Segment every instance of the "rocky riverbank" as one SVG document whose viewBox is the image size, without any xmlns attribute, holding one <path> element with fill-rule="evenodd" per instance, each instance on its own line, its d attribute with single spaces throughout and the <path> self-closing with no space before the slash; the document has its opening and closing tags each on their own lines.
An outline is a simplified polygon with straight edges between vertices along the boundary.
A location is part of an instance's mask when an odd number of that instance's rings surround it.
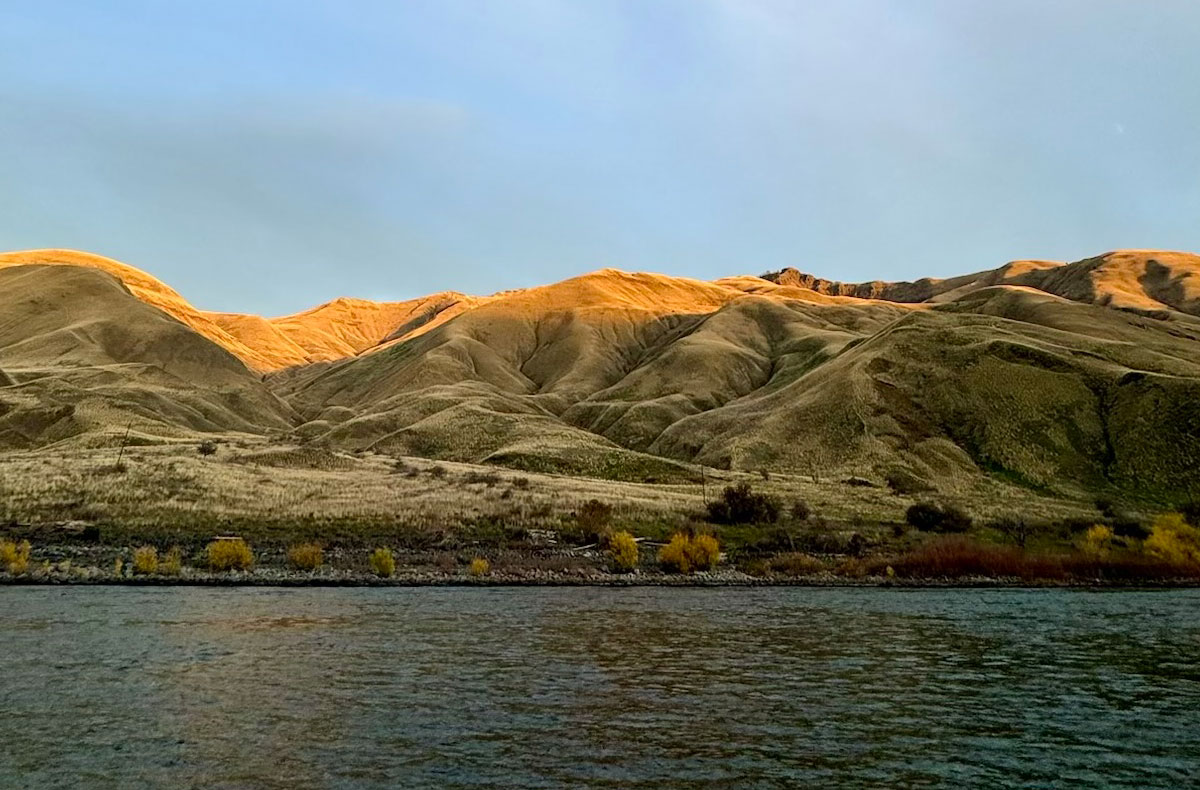
<svg viewBox="0 0 1200 790">
<path fill-rule="evenodd" d="M 314 572 L 275 567 L 261 567 L 246 571 L 217 572 L 185 567 L 178 575 L 122 573 L 94 566 L 52 565 L 17 574 L 0 572 L 0 585 L 71 585 L 348 587 L 484 586 L 733 587 L 777 586 L 926 588 L 931 587 L 978 587 L 1170 588 L 1200 586 L 1195 579 L 1129 581 L 1098 578 L 1089 580 L 1029 580 L 1012 577 L 975 576 L 921 579 L 874 576 L 849 577 L 827 572 L 795 576 L 780 574 L 752 575 L 730 568 L 687 574 L 673 574 L 652 570 L 617 574 L 600 569 L 550 570 L 538 569 L 511 569 L 478 575 L 467 572 L 448 572 L 423 568 L 398 568 L 392 576 L 384 578 L 367 571 L 326 568 Z"/>
<path fill-rule="evenodd" d="M 160 555 L 151 572 L 139 565 L 135 548 L 98 544 L 45 544 L 32 547 L 20 570 L 0 564 L 0 584 L 45 585 L 348 586 L 660 586 L 683 587 L 818 586 L 955 587 L 1034 587 L 1151 588 L 1200 586 L 1200 577 L 1195 575 L 1114 573 L 1121 567 L 1098 564 L 1071 574 L 1050 575 L 962 572 L 952 574 L 897 572 L 884 560 L 868 560 L 831 556 L 820 559 L 804 555 L 804 562 L 790 561 L 721 562 L 713 569 L 689 573 L 669 572 L 653 562 L 642 562 L 630 572 L 613 572 L 607 553 L 592 548 L 576 549 L 461 551 L 405 551 L 387 552 L 392 564 L 382 574 L 364 549 L 332 548 L 322 552 L 320 561 L 308 569 L 295 566 L 294 556 L 281 546 L 256 551 L 245 569 L 214 570 L 203 548 L 177 552 L 175 563 Z"/>
</svg>

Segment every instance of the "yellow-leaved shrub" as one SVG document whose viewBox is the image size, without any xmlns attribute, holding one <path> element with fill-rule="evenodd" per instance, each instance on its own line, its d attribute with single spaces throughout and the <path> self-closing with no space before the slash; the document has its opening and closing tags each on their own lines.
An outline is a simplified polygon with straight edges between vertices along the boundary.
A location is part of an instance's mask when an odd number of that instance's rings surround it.
<svg viewBox="0 0 1200 790">
<path fill-rule="evenodd" d="M 251 568 L 254 562 L 252 550 L 249 545 L 241 537 L 232 539 L 222 539 L 211 542 L 207 547 L 207 556 L 209 568 L 214 571 L 245 570 Z"/>
<path fill-rule="evenodd" d="M 718 563 L 720 554 L 718 540 L 712 535 L 703 534 L 692 537 L 687 549 L 693 570 L 704 571 L 713 569 Z"/>
<path fill-rule="evenodd" d="M 1094 558 L 1101 559 L 1107 555 L 1112 546 L 1114 533 L 1107 525 L 1095 524 L 1086 531 L 1080 544 L 1080 549 L 1084 554 Z"/>
<path fill-rule="evenodd" d="M 1158 516 L 1153 523 L 1150 534 L 1145 540 L 1143 546 L 1145 551 L 1153 556 L 1170 563 L 1178 565 L 1200 565 L 1200 530 L 1188 524 L 1180 513 L 1166 513 Z"/>
<path fill-rule="evenodd" d="M 490 563 L 487 559 L 480 557 L 476 557 L 471 561 L 469 569 L 470 574 L 475 577 L 480 577 L 489 574 L 491 569 Z"/>
<path fill-rule="evenodd" d="M 614 534 L 609 538 L 608 549 L 610 564 L 613 570 L 619 572 L 630 572 L 637 567 L 639 556 L 638 545 L 633 535 L 626 531 L 621 531 Z"/>
<path fill-rule="evenodd" d="M 24 540 L 19 543 L 9 540 L 2 540 L 0 544 L 0 564 L 9 574 L 18 575 L 24 573 L 27 569 L 31 550 L 31 546 L 28 540 Z"/>
<path fill-rule="evenodd" d="M 393 576 L 395 569 L 395 561 L 391 550 L 387 548 L 381 547 L 375 549 L 370 556 L 369 561 L 372 571 L 378 576 L 382 578 L 387 578 Z"/>
<path fill-rule="evenodd" d="M 692 570 L 691 561 L 687 550 L 690 543 L 689 537 L 682 533 L 675 533 L 668 544 L 660 549 L 658 555 L 658 561 L 661 567 L 669 572 L 689 574 Z"/>
<path fill-rule="evenodd" d="M 690 536 L 684 533 L 675 533 L 667 545 L 660 549 L 658 560 L 663 569 L 672 572 L 685 574 L 700 571 L 710 570 L 718 564 L 720 554 L 719 543 L 713 535 L 702 535 Z"/>
<path fill-rule="evenodd" d="M 142 546 L 134 550 L 132 567 L 135 574 L 154 574 L 158 571 L 159 562 L 156 548 L 152 546 Z"/>
</svg>

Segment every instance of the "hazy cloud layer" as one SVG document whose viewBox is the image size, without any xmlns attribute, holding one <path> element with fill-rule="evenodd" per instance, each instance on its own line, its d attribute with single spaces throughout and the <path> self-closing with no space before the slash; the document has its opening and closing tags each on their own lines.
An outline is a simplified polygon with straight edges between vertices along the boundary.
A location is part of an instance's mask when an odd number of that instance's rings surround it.
<svg viewBox="0 0 1200 790">
<path fill-rule="evenodd" d="M 549 281 L 603 266 L 712 277 L 795 265 L 826 277 L 894 279 L 988 268 L 1014 257 L 1075 258 L 1124 245 L 1200 249 L 1199 50 L 1192 45 L 1200 10 L 1194 2 L 909 0 L 858 2 L 447 2 L 437 2 L 39 3 L 6 9 L 0 42 L 0 249 L 66 245 L 112 255 L 160 276 L 201 307 L 282 314 L 340 295 L 398 298 L 445 288 L 482 292 Z"/>
</svg>

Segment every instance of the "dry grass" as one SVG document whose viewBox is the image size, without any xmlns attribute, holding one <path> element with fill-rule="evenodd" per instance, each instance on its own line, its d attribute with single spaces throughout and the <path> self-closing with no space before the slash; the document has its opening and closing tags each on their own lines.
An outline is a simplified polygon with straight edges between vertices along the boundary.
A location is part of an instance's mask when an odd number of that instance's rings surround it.
<svg viewBox="0 0 1200 790">
<path fill-rule="evenodd" d="M 777 574 L 792 577 L 799 577 L 817 574 L 827 570 L 826 564 L 819 559 L 803 552 L 789 552 L 772 557 L 768 560 L 760 560 L 748 566 L 747 571 L 755 575 Z"/>
<path fill-rule="evenodd" d="M 392 474 L 390 456 L 345 457 L 346 469 L 260 467 L 240 461 L 237 448 L 205 460 L 181 445 L 136 448 L 125 453 L 128 470 L 115 486 L 112 471 L 116 449 L 81 450 L 75 453 L 8 453 L 0 455 L 0 518 L 26 523 L 101 522 L 113 525 L 113 529 L 152 534 L 158 529 L 181 529 L 211 535 L 213 521 L 222 521 L 243 534 L 261 537 L 269 533 L 317 538 L 324 537 L 344 526 L 360 532 L 383 526 L 394 531 L 443 530 L 495 519 L 523 528 L 560 529 L 576 505 L 601 496 L 623 517 L 655 521 L 682 517 L 701 508 L 700 486 L 657 486 L 524 473 L 518 475 L 492 467 L 410 458 L 407 463 L 424 473 L 415 478 Z M 463 482 L 470 474 L 495 475 L 513 484 L 484 487 Z M 426 472 L 439 466 L 450 471 L 436 479 Z M 266 444 L 246 439 L 247 447 L 260 448 Z"/>
<path fill-rule="evenodd" d="M 192 443 L 129 448 L 124 456 L 128 470 L 114 486 L 115 449 L 0 453 L 0 520 L 33 523 L 81 522 L 102 523 L 114 539 L 176 541 L 180 536 L 211 537 L 214 521 L 256 541 L 361 540 L 364 544 L 436 535 L 484 522 L 525 529 L 573 529 L 572 514 L 593 498 L 612 507 L 613 529 L 634 528 L 647 537 L 666 537 L 704 509 L 704 487 L 698 484 L 646 484 L 503 470 L 492 467 L 407 457 L 403 462 L 422 473 L 412 478 L 394 473 L 395 457 L 339 455 L 346 468 L 257 467 L 244 458 L 287 446 L 239 436 L 225 441 L 223 452 L 211 458 L 199 458 Z M 820 516 L 836 522 L 874 524 L 900 521 L 911 500 L 882 489 L 850 488 L 833 479 L 813 484 L 808 478 L 777 473 L 754 488 L 790 501 L 801 495 Z M 956 497 L 978 520 L 1020 511 L 1038 513 L 1044 520 L 1095 516 L 1090 502 L 1063 502 L 987 481 Z M 708 491 L 750 478 L 744 473 L 709 470 Z M 498 475 L 502 482 L 491 487 L 463 483 L 471 475 Z M 449 470 L 444 478 L 432 478 L 427 472 L 437 464 Z"/>
<path fill-rule="evenodd" d="M 494 571 L 509 573 L 531 573 L 578 574 L 595 568 L 594 564 L 587 558 L 574 555 L 532 555 L 525 553 L 514 554 L 500 554 L 491 560 Z M 457 569 L 457 562 L 443 567 L 443 571 L 448 573 Z"/>
<path fill-rule="evenodd" d="M 158 563 L 158 572 L 163 575 L 172 576 L 179 576 L 182 571 L 182 550 L 177 546 L 170 549 L 162 560 Z"/>
<path fill-rule="evenodd" d="M 1061 565 L 1046 558 L 1028 556 L 1017 547 L 982 544 L 962 536 L 946 536 L 929 540 L 913 550 L 889 562 L 897 576 L 919 578 L 956 578 L 968 576 L 1012 577 L 1053 579 L 1062 577 Z M 880 560 L 871 569 L 879 569 Z"/>
</svg>

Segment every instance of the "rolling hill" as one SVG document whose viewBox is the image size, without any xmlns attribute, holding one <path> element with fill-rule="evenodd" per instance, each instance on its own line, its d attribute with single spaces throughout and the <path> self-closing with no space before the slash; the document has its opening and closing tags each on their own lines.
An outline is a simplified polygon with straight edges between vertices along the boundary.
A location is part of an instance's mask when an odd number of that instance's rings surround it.
<svg viewBox="0 0 1200 790">
<path fill-rule="evenodd" d="M 830 477 L 855 476 L 939 489 L 985 478 L 1041 495 L 1082 498 L 1109 492 L 1161 503 L 1200 495 L 1200 257 L 1176 252 L 1120 251 L 1072 263 L 1019 260 L 991 270 L 949 279 L 849 284 L 813 277 L 794 270 L 708 281 L 605 269 L 551 285 L 477 297 L 451 292 L 391 304 L 341 298 L 296 315 L 274 318 L 200 311 L 158 280 L 116 261 L 69 250 L 0 254 L 0 447 L 107 441 L 131 422 L 143 441 L 172 441 L 208 433 L 285 436 L 295 442 L 607 478 L 666 481 L 692 479 L 703 466 Z"/>
<path fill-rule="evenodd" d="M 236 356 L 132 290 L 114 275 L 94 267 L 34 265 L 0 268 L 0 359 L 5 378 L 0 381 L 0 448 L 20 448 L 59 443 L 83 444 L 115 441 L 128 430 L 143 438 L 182 438 L 208 432 L 262 433 L 286 428 L 295 420 L 292 409 L 275 395 Z"/>
</svg>

